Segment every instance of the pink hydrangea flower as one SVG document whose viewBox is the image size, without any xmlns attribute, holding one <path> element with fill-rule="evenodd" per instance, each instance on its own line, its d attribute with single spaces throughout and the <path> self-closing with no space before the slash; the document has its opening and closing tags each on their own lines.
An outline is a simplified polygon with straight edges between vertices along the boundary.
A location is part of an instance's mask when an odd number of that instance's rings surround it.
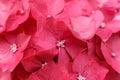
<svg viewBox="0 0 120 80">
<path fill-rule="evenodd" d="M 120 80 L 120 65 L 119 48 L 120 42 L 119 38 L 120 32 L 120 0 L 0 0 L 0 80 Z"/>
<path fill-rule="evenodd" d="M 19 25 L 20 24 L 22 23 L 28 18 L 30 9 L 29 7 L 28 0 L 24 1 L 25 0 L 18 1 L 20 0 L 11 0 L 9 1 L 5 0 L 1 0 L 0 3 L 0 8 L 1 6 L 0 13 L 1 16 L 0 17 L 1 18 L 0 23 L 1 27 L 0 28 L 0 33 L 1 33 L 6 30 L 7 31 L 11 31 L 16 29 Z"/>
<path fill-rule="evenodd" d="M 86 53 L 80 53 L 76 59 L 74 60 L 73 65 L 73 70 L 78 73 L 79 73 L 84 77 L 89 80 L 95 80 L 99 79 L 100 80 L 104 80 L 105 77 L 107 72 L 108 72 L 108 68 L 107 70 L 103 65 L 102 67 L 98 60 L 95 59 L 95 57 L 87 55 Z"/>
<path fill-rule="evenodd" d="M 13 71 L 17 65 L 21 60 L 23 56 L 23 51 L 26 47 L 30 39 L 30 36 L 27 35 L 23 33 L 16 34 L 13 32 L 14 33 L 9 33 L 3 36 L 2 35 L 0 39 L 0 43 L 2 46 L 0 48 L 0 67 L 4 73 L 4 71 Z"/>
</svg>

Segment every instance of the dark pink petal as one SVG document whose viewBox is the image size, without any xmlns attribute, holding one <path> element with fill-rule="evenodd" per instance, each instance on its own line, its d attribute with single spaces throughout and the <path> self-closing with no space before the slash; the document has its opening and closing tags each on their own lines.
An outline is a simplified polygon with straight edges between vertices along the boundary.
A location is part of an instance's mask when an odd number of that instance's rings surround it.
<svg viewBox="0 0 120 80">
<path fill-rule="evenodd" d="M 120 80 L 115 78 L 117 78 L 117 74 L 119 73 L 117 73 L 111 68 L 109 68 L 109 72 L 107 74 L 105 78 L 105 80 Z"/>
<path fill-rule="evenodd" d="M 29 76 L 31 73 L 26 72 L 21 63 L 19 64 L 18 64 L 14 71 L 11 73 L 12 80 L 26 80 Z"/>
<path fill-rule="evenodd" d="M 74 37 L 73 37 L 72 33 L 70 36 L 65 37 L 66 42 L 65 45 L 65 49 L 68 51 L 69 55 L 73 58 L 71 59 L 75 59 L 78 55 L 79 53 L 83 51 L 87 48 L 87 44 L 84 42 L 79 40 Z"/>
<path fill-rule="evenodd" d="M 23 66 L 27 72 L 32 72 L 40 68 L 42 64 L 40 59 L 38 59 L 34 56 L 33 56 L 31 57 L 30 57 L 26 59 L 24 59 L 21 61 Z"/>
<path fill-rule="evenodd" d="M 101 10 L 104 16 L 104 22 L 111 22 L 115 16 L 116 14 L 116 9 L 115 8 L 111 8 L 105 7 L 106 8 L 102 8 Z"/>
<path fill-rule="evenodd" d="M 95 52 L 96 54 L 95 48 L 96 50 L 96 41 L 95 43 L 96 39 L 97 38 L 92 38 L 91 40 L 87 41 L 87 51 L 88 53 L 86 54 L 90 55 L 94 55 L 92 56 L 96 55 Z"/>
<path fill-rule="evenodd" d="M 46 50 L 40 51 L 40 52 L 36 54 L 37 58 L 39 58 L 41 61 L 46 62 L 50 61 L 54 59 L 58 53 L 58 49 L 57 51 L 56 47 Z"/>
<path fill-rule="evenodd" d="M 49 62 L 47 65 L 37 71 L 33 73 L 32 74 L 28 79 L 29 80 L 49 80 L 47 79 L 52 80 L 69 80 L 69 77 L 66 72 L 67 70 L 66 69 L 61 67 L 58 65 L 57 65 L 53 62 Z"/>
<path fill-rule="evenodd" d="M 32 72 L 40 68 L 42 63 L 39 57 L 38 59 L 35 55 L 38 53 L 34 50 L 36 49 L 30 48 L 28 48 L 28 49 L 24 51 L 24 56 L 22 60 L 21 61 L 22 64 L 24 68 L 27 72 Z"/>
<path fill-rule="evenodd" d="M 21 28 L 22 27 L 25 33 L 29 35 L 34 35 L 36 33 L 37 29 L 37 21 L 32 17 L 30 17 L 26 20 L 28 21 L 26 21 L 19 26 L 19 28 Z M 20 30 L 20 29 L 19 29 L 19 30 Z"/>
<path fill-rule="evenodd" d="M 96 54 L 100 60 L 105 60 L 103 54 L 102 55 L 101 44 L 101 40 L 98 36 L 95 37 L 96 39 L 95 43 L 96 41 L 95 47 L 96 45 Z"/>
</svg>

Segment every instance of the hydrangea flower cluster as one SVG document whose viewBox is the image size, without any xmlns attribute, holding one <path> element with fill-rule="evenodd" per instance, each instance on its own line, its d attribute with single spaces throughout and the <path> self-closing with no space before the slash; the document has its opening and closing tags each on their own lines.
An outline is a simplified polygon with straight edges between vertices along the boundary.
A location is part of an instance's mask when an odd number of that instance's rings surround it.
<svg viewBox="0 0 120 80">
<path fill-rule="evenodd" d="M 0 0 L 0 80 L 120 80 L 120 0 Z"/>
</svg>

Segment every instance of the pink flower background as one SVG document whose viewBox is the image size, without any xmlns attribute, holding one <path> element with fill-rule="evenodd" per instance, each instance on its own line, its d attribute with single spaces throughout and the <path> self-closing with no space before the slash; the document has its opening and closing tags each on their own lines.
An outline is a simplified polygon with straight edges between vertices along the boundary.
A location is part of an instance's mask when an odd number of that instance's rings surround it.
<svg viewBox="0 0 120 80">
<path fill-rule="evenodd" d="M 120 80 L 120 0 L 0 0 L 0 80 Z"/>
</svg>

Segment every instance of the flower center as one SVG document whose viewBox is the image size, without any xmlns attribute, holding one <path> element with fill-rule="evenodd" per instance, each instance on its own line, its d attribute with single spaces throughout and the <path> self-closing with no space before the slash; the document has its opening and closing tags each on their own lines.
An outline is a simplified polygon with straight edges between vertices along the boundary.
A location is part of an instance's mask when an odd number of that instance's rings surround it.
<svg viewBox="0 0 120 80">
<path fill-rule="evenodd" d="M 20 13 L 23 14 L 26 12 L 23 10 L 21 10 Z"/>
<path fill-rule="evenodd" d="M 111 56 L 114 57 L 116 56 L 116 53 L 112 52 L 114 53 L 111 53 Z"/>
<path fill-rule="evenodd" d="M 19 15 L 23 15 L 25 13 L 24 9 L 22 9 L 18 11 L 17 14 Z"/>
<path fill-rule="evenodd" d="M 58 47 L 65 47 L 64 42 L 65 44 L 66 40 L 60 40 L 62 41 L 58 41 L 57 46 Z"/>
<path fill-rule="evenodd" d="M 13 43 L 10 47 L 10 48 L 13 53 L 17 51 L 17 45 Z"/>
<path fill-rule="evenodd" d="M 103 21 L 101 24 L 101 28 L 104 28 L 106 25 Z"/>
<path fill-rule="evenodd" d="M 77 78 L 79 80 L 86 80 L 85 76 L 84 78 L 80 73 Z"/>
<path fill-rule="evenodd" d="M 47 15 L 47 18 L 51 18 L 51 15 Z"/>
<path fill-rule="evenodd" d="M 47 65 L 47 62 L 46 62 L 42 64 L 42 68 L 43 67 Z"/>
</svg>

